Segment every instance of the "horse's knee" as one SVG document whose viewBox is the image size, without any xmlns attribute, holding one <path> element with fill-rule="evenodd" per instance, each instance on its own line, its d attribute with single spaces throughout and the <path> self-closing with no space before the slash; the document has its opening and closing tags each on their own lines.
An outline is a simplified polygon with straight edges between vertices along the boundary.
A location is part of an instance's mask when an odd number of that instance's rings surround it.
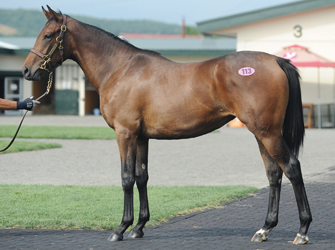
<svg viewBox="0 0 335 250">
<path fill-rule="evenodd" d="M 124 190 L 132 190 L 134 186 L 135 182 L 135 180 L 134 176 L 130 175 L 128 175 L 124 174 L 123 176 L 122 174 L 122 186 Z"/>
</svg>

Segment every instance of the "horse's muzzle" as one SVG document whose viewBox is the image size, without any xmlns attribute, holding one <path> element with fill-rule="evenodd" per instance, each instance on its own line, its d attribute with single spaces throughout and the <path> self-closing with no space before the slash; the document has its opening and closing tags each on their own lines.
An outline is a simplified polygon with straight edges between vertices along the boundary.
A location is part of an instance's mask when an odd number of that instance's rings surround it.
<svg viewBox="0 0 335 250">
<path fill-rule="evenodd" d="M 22 68 L 22 72 L 25 79 L 31 81 L 39 81 L 41 76 L 39 68 L 37 68 L 33 73 L 32 70 L 26 65 Z"/>
</svg>

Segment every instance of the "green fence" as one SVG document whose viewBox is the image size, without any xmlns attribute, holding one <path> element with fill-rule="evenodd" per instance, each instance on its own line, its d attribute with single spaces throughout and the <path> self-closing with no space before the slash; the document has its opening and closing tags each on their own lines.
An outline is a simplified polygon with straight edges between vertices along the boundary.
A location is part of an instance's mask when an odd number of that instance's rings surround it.
<svg viewBox="0 0 335 250">
<path fill-rule="evenodd" d="M 321 104 L 320 111 L 321 109 L 321 128 L 335 128 L 335 104 L 333 103 L 329 103 L 331 104 Z M 318 128 L 319 126 L 319 114 L 318 110 L 319 110 L 318 104 L 315 104 L 314 107 L 314 121 L 313 123 L 315 128 Z"/>
<path fill-rule="evenodd" d="M 55 114 L 58 115 L 77 115 L 79 114 L 78 109 L 78 102 L 79 92 L 75 90 L 56 90 L 55 97 Z"/>
</svg>

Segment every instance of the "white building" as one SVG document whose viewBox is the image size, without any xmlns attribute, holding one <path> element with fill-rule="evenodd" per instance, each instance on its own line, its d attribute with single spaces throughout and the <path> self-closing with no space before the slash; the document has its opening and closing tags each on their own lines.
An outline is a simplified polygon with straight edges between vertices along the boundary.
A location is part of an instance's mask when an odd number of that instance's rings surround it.
<svg viewBox="0 0 335 250">
<path fill-rule="evenodd" d="M 272 54 L 279 52 L 286 46 L 297 45 L 307 47 L 310 51 L 330 60 L 335 62 L 335 0 L 305 0 L 287 4 L 231 16 L 223 17 L 201 22 L 198 23 L 198 30 L 205 34 L 230 36 L 237 38 L 237 51 L 247 50 L 262 51 Z M 322 114 L 324 123 L 331 122 L 335 125 L 334 117 L 335 89 L 335 83 L 334 68 L 320 68 L 320 90 L 321 102 L 323 107 Z M 302 101 L 306 104 L 318 104 L 318 68 L 299 68 L 302 79 Z"/>
<path fill-rule="evenodd" d="M 164 56 L 174 61 L 181 62 L 188 62 L 205 60 L 235 51 L 247 50 L 262 51 L 272 54 L 279 52 L 285 47 L 293 45 L 298 45 L 309 48 L 310 51 L 335 62 L 335 0 L 304 0 L 250 12 L 199 22 L 198 29 L 202 34 L 225 36 L 230 38 L 191 37 L 147 36 L 132 34 L 125 35 L 129 42 L 140 48 L 158 51 Z M 80 68 L 73 62 L 68 60 L 55 71 L 55 80 L 50 94 L 42 100 L 42 105 L 36 109 L 35 114 L 70 114 L 79 115 L 92 114 L 94 109 L 99 107 L 99 98 L 97 93 L 86 79 Z M 40 82 L 31 83 L 22 78 L 21 68 L 26 57 L 33 46 L 36 38 L 0 37 L 0 98 L 13 99 L 21 99 L 31 95 L 38 96 L 44 93 L 48 79 L 44 79 Z M 335 114 L 335 76 L 333 68 L 320 68 L 321 97 L 323 121 L 324 124 L 331 122 L 335 128 L 334 118 Z M 318 68 L 299 68 L 302 79 L 302 99 L 304 104 L 318 104 Z M 6 114 L 10 114 L 21 111 L 5 111 Z M 315 114 L 319 111 L 315 108 Z M 0 110 L 0 115 L 4 113 Z"/>
</svg>

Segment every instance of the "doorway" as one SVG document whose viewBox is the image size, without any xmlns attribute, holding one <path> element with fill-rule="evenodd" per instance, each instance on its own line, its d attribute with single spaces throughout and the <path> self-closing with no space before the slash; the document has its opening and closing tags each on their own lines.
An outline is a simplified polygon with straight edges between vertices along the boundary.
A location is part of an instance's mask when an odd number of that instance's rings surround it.
<svg viewBox="0 0 335 250">
<path fill-rule="evenodd" d="M 90 115 L 94 114 L 94 110 L 96 109 L 100 109 L 100 102 L 99 95 L 92 85 L 87 78 L 86 80 L 85 78 L 85 113 L 86 115 Z"/>
<path fill-rule="evenodd" d="M 8 100 L 15 101 L 20 101 L 22 98 L 22 77 L 18 77 L 14 76 L 13 77 L 9 77 L 5 76 L 1 81 L 3 86 L 2 88 L 2 92 L 0 97 Z M 22 110 L 5 110 L 3 113 L 6 115 L 20 115 L 22 114 Z"/>
<path fill-rule="evenodd" d="M 54 79 L 49 94 L 45 96 L 40 100 L 41 104 L 37 106 L 34 110 L 34 115 L 47 114 L 55 114 L 55 94 Z M 39 97 L 43 94 L 45 93 L 48 83 L 49 79 L 48 76 L 44 76 L 42 77 L 41 77 L 40 81 L 34 81 L 32 85 L 32 92 L 35 99 Z"/>
</svg>

